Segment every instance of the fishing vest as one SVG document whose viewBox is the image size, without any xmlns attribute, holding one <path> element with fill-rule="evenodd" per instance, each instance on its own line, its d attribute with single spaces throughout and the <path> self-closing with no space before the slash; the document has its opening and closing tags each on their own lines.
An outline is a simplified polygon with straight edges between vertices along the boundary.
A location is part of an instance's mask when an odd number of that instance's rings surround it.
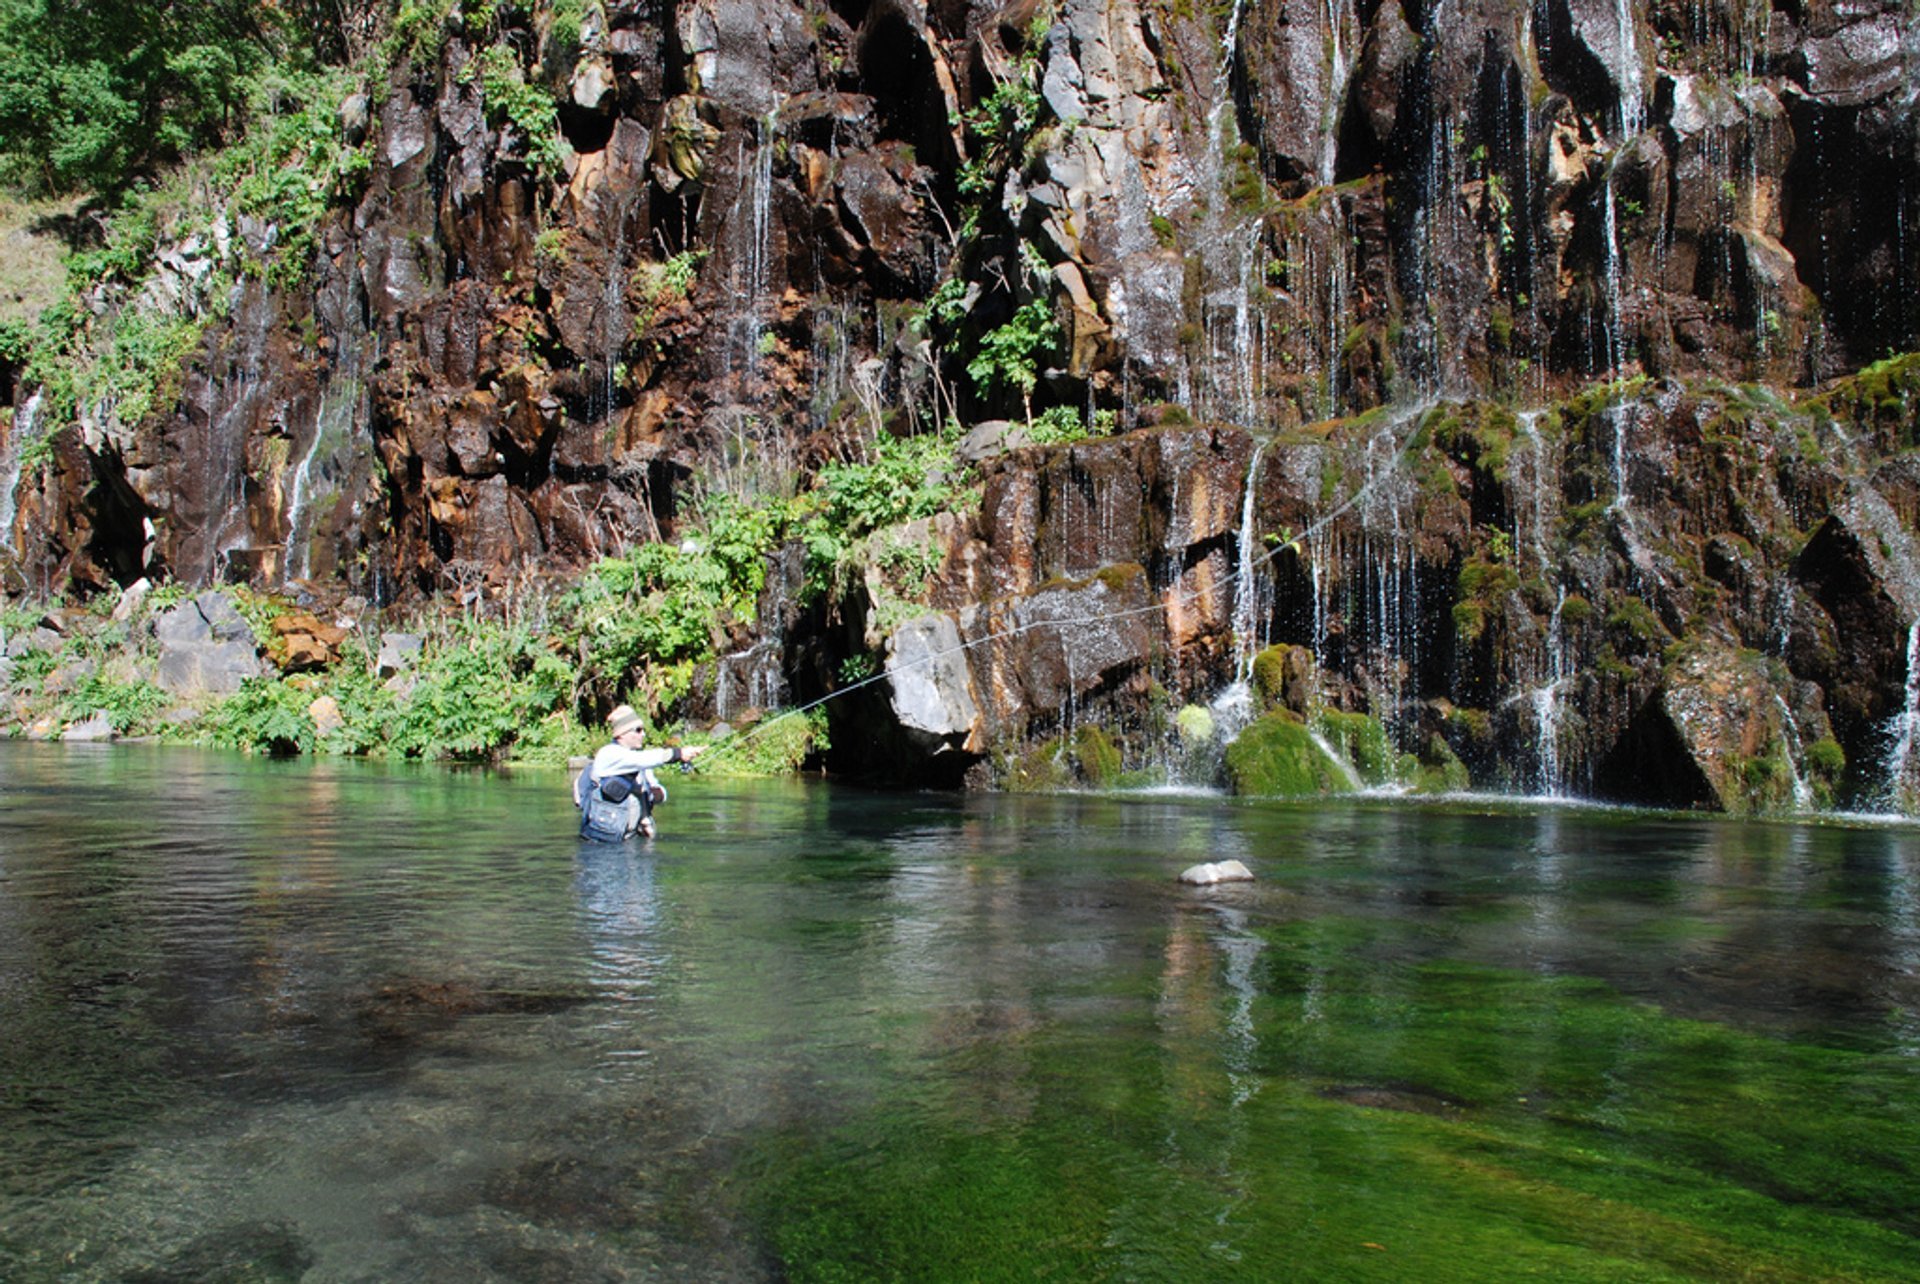
<svg viewBox="0 0 1920 1284">
<path fill-rule="evenodd" d="M 620 775 L 608 777 L 598 782 L 588 781 L 582 792 L 580 837 L 592 841 L 612 843 L 622 842 L 637 830 L 641 820 L 650 809 L 651 794 L 646 788 L 636 788 L 636 776 Z"/>
</svg>

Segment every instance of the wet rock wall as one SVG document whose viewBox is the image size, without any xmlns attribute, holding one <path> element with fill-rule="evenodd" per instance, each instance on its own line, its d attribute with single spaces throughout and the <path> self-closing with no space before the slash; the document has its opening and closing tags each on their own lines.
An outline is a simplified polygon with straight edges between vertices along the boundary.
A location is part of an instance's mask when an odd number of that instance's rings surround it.
<svg viewBox="0 0 1920 1284">
<path fill-rule="evenodd" d="M 1443 733 L 1483 779 L 1520 788 L 1610 789 L 1608 759 L 1686 645 L 1704 639 L 1787 666 L 1768 679 L 1817 742 L 1835 733 L 1856 795 L 1906 692 L 1904 569 L 1887 561 L 1912 519 L 1898 458 L 1912 432 L 1900 393 L 1796 417 L 1723 389 L 1751 383 L 1781 401 L 1920 342 L 1920 25 L 1903 5 L 1481 3 L 947 3 L 694 2 L 590 5 L 576 45 L 561 47 L 543 8 L 498 32 L 447 21 L 429 51 L 398 60 L 340 113 L 370 148 L 366 183 L 324 226 L 309 274 L 293 288 L 243 281 L 182 362 L 178 387 L 136 423 L 96 412 L 6 510 L 18 581 L 106 586 L 139 577 L 344 584 L 377 600 L 449 592 L 480 599 L 634 541 L 668 537 L 702 492 L 777 493 L 874 434 L 1077 405 L 1161 432 L 991 460 L 984 509 L 927 599 L 975 641 L 1038 621 L 1048 593 L 1145 605 L 1129 659 L 1056 676 L 1038 655 L 983 642 L 976 703 L 1004 739 L 1030 740 L 1071 723 L 1089 695 L 1163 736 L 1172 711 L 1233 679 L 1255 634 L 1311 647 L 1330 701 L 1384 718 L 1405 743 Z M 968 355 L 1033 299 L 1062 329 L 1025 399 L 967 378 Z M 489 102 L 485 58 L 496 45 L 556 101 L 560 147 Z M 1006 85 L 1030 91 L 1013 117 L 983 115 Z M 1241 528 L 1248 464 L 1259 451 L 1251 538 Z M 843 645 L 820 621 L 798 650 Z M 178 246 L 177 281 L 201 279 Z"/>
</svg>

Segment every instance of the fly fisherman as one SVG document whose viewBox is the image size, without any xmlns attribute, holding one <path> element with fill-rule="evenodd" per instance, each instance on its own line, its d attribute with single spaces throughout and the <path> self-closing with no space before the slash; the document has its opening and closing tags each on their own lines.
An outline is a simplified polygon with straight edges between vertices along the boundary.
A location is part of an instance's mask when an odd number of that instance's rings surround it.
<svg viewBox="0 0 1920 1284">
<path fill-rule="evenodd" d="M 655 777 L 652 769 L 671 763 L 688 763 L 703 751 L 701 746 L 646 749 L 642 721 L 634 709 L 624 704 L 614 708 L 608 719 L 613 741 L 599 750 L 573 783 L 574 801 L 582 811 L 581 838 L 604 842 L 620 842 L 638 832 L 650 838 L 655 831 L 651 810 L 666 798 L 666 790 Z"/>
</svg>

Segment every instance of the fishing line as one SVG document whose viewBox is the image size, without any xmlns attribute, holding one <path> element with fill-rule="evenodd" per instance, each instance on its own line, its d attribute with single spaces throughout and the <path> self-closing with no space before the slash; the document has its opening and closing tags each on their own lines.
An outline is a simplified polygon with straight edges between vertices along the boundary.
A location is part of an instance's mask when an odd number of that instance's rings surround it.
<svg viewBox="0 0 1920 1284">
<path fill-rule="evenodd" d="M 1075 617 L 1039 620 L 1003 629 L 877 672 L 809 702 L 783 711 L 705 750 L 701 757 L 710 762 L 739 749 L 781 721 L 808 713 L 831 701 L 892 678 L 987 645 L 1004 641 L 1044 627 L 1061 628 L 1116 621 L 1147 614 L 1163 613 L 1237 581 L 1243 572 L 1237 567 L 1206 588 L 1196 588 L 1139 607 Z M 1398 444 L 1389 467 L 1366 481 L 1342 503 L 1248 565 L 1251 572 L 1290 549 L 1300 554 L 1302 545 L 1359 505 L 1375 488 L 1393 475 L 1419 436 L 1417 428 Z M 1405 412 L 1388 432 L 1422 421 L 1436 403 L 1430 399 Z M 1251 470 L 1246 485 L 1250 489 L 1257 483 L 1257 470 Z M 688 763 L 682 769 L 691 771 L 698 763 Z M 1255 447 L 1255 459 L 1264 443 Z"/>
</svg>

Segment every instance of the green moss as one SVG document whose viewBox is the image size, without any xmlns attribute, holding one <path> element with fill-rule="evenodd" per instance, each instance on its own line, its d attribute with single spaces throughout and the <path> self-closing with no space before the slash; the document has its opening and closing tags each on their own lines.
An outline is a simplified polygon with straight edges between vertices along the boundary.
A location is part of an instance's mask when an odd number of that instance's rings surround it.
<svg viewBox="0 0 1920 1284">
<path fill-rule="evenodd" d="M 1620 595 L 1612 600 L 1606 623 L 1609 632 L 1645 644 L 1663 644 L 1671 636 L 1650 605 L 1637 596 Z"/>
<path fill-rule="evenodd" d="M 1034 746 L 1004 762 L 999 773 L 1004 787 L 1011 792 L 1052 792 L 1067 789 L 1073 782 L 1072 763 L 1060 738 L 1052 738 Z"/>
<path fill-rule="evenodd" d="M 1287 684 L 1289 659 L 1298 648 L 1288 644 L 1277 644 L 1264 649 L 1255 656 L 1252 665 L 1252 682 L 1258 708 L 1263 711 L 1273 708 L 1281 702 Z"/>
<path fill-rule="evenodd" d="M 1122 761 L 1120 752 L 1106 732 L 1098 726 L 1088 725 L 1078 728 L 1073 737 L 1073 756 L 1081 778 L 1087 785 L 1096 788 L 1104 788 L 1113 785 L 1121 773 Z"/>
<path fill-rule="evenodd" d="M 1831 736 L 1825 736 L 1809 745 L 1806 750 L 1806 761 L 1809 771 L 1830 783 L 1836 783 L 1843 777 L 1846 767 L 1846 757 L 1843 747 Z"/>
<path fill-rule="evenodd" d="M 1471 786 L 1471 778 L 1467 768 L 1442 737 L 1436 734 L 1428 737 L 1409 775 L 1416 793 L 1444 793 L 1464 791 Z"/>
<path fill-rule="evenodd" d="M 1462 642 L 1470 645 L 1478 640 L 1484 631 L 1487 620 L 1502 599 L 1519 588 L 1520 580 L 1518 573 L 1511 565 L 1477 556 L 1463 564 L 1456 583 L 1457 601 L 1451 612 L 1456 632 Z"/>
<path fill-rule="evenodd" d="M 1326 712 L 1318 721 L 1326 738 L 1354 769 L 1367 786 L 1379 786 L 1394 783 L 1399 779 L 1402 764 L 1388 737 L 1383 724 L 1373 716 L 1356 713 Z"/>
<path fill-rule="evenodd" d="M 1491 715 L 1487 710 L 1469 707 L 1454 707 L 1447 714 L 1448 728 L 1472 746 L 1489 746 L 1493 739 L 1493 725 Z"/>
<path fill-rule="evenodd" d="M 1296 717 L 1282 710 L 1265 714 L 1249 725 L 1226 750 L 1225 763 L 1230 787 L 1235 794 L 1267 796 L 1304 796 L 1351 791 L 1345 772 L 1315 742 L 1309 729 Z"/>
</svg>

